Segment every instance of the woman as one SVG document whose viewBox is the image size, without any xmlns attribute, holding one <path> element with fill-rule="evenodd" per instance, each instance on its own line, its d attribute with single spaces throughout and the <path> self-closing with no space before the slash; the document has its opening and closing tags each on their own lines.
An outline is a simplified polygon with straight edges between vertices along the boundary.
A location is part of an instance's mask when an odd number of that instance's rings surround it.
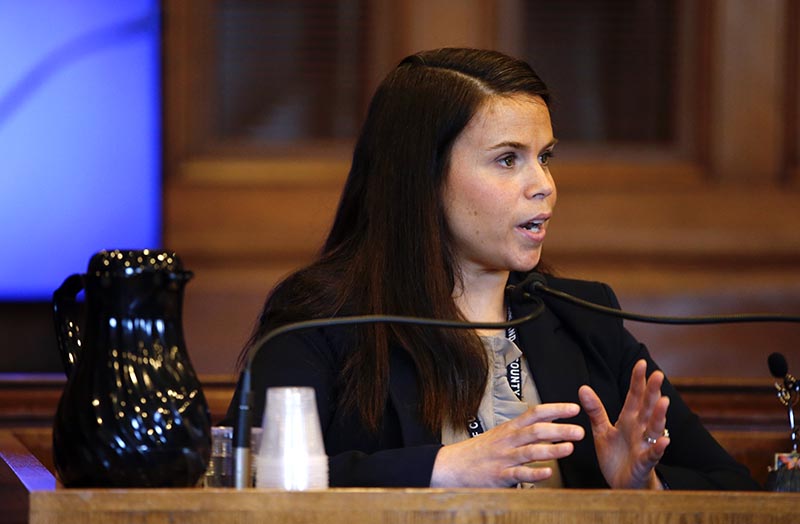
<svg viewBox="0 0 800 524">
<path fill-rule="evenodd" d="M 524 484 L 568 487 L 758 489 L 745 468 L 735 462 L 712 438 L 678 396 L 642 346 L 624 329 L 621 322 L 545 298 L 545 313 L 515 330 L 450 330 L 386 324 L 298 332 L 274 340 L 260 350 L 253 363 L 254 414 L 261 415 L 267 386 L 310 386 L 315 388 L 330 468 L 331 486 L 510 486 Z M 547 88 L 527 64 L 496 52 L 467 49 L 441 49 L 411 55 L 386 77 L 372 100 L 331 231 L 317 261 L 284 279 L 268 298 L 252 341 L 281 324 L 307 319 L 359 314 L 390 314 L 496 323 L 528 314 L 535 305 L 507 299 L 505 290 L 540 265 L 541 251 L 556 201 L 556 188 L 548 166 L 556 142 L 550 122 Z M 547 277 L 549 285 L 592 301 L 618 307 L 611 289 L 602 284 Z"/>
</svg>

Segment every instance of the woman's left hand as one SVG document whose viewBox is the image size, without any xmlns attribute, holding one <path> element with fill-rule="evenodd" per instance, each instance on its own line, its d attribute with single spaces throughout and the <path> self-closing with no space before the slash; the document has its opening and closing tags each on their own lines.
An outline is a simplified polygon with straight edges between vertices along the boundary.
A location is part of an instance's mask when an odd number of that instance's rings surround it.
<svg viewBox="0 0 800 524">
<path fill-rule="evenodd" d="M 670 442 L 669 437 L 664 435 L 669 398 L 660 394 L 664 376 L 662 372 L 656 371 L 646 378 L 646 362 L 640 359 L 633 368 L 630 387 L 616 424 L 611 424 L 601 400 L 591 387 L 583 385 L 579 391 L 579 399 L 590 419 L 595 446 L 601 471 L 611 488 L 641 488 L 662 489 L 654 470 Z"/>
</svg>

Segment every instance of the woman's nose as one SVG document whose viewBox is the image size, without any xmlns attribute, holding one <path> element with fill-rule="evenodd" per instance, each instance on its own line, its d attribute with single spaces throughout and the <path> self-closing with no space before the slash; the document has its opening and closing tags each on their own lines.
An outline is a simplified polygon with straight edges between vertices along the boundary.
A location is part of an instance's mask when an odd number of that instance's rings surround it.
<svg viewBox="0 0 800 524">
<path fill-rule="evenodd" d="M 548 168 L 537 163 L 532 169 L 530 174 L 525 193 L 526 198 L 533 198 L 544 199 L 551 196 L 555 193 L 555 185 L 554 180 Z"/>
</svg>

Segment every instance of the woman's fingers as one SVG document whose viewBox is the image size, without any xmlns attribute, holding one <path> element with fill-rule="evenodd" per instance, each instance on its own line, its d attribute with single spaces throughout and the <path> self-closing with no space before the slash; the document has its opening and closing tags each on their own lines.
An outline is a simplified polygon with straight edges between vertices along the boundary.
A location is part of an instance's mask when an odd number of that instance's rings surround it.
<svg viewBox="0 0 800 524">
<path fill-rule="evenodd" d="M 579 399 L 591 422 L 595 446 L 602 473 L 611 487 L 624 488 L 635 488 L 648 486 L 653 477 L 653 468 L 662 458 L 670 440 L 664 433 L 670 398 L 662 395 L 661 388 L 665 380 L 662 372 L 657 370 L 647 377 L 647 362 L 643 359 L 636 362 L 631 373 L 630 386 L 623 406 L 616 421 L 612 424 L 598 395 L 589 386 L 582 386 L 579 390 Z"/>
<path fill-rule="evenodd" d="M 522 446 L 512 449 L 512 457 L 509 457 L 513 464 L 525 464 L 527 463 L 560 459 L 570 455 L 574 449 L 572 442 L 560 442 L 558 443 L 539 443 Z"/>
<path fill-rule="evenodd" d="M 575 448 L 571 442 L 563 442 L 555 444 L 534 444 L 522 447 L 516 449 L 516 455 L 514 458 L 514 466 L 506 468 L 504 477 L 511 484 L 522 482 L 536 482 L 548 479 L 552 476 L 552 468 L 545 466 L 533 466 L 529 463 L 544 461 L 557 460 L 569 456 Z"/>
<path fill-rule="evenodd" d="M 639 422 L 639 427 L 644 427 L 643 440 L 650 443 L 647 455 L 650 460 L 659 460 L 666 446 L 656 446 L 659 439 L 663 438 L 666 425 L 666 415 L 669 405 L 669 397 L 662 396 L 661 389 L 665 377 L 661 371 L 654 371 L 647 380 L 643 402 L 637 418 Z"/>
<path fill-rule="evenodd" d="M 506 485 L 512 485 L 520 483 L 536 483 L 547 479 L 551 477 L 553 473 L 551 467 L 531 467 L 522 465 L 509 468 L 506 469 L 503 475 L 503 479 Z"/>
<path fill-rule="evenodd" d="M 585 385 L 580 387 L 578 393 L 582 407 L 589 417 L 593 433 L 597 436 L 603 435 L 607 431 L 610 426 L 610 422 L 601 400 L 591 387 Z"/>
<path fill-rule="evenodd" d="M 584 436 L 585 432 L 581 426 L 573 424 L 546 422 L 540 422 L 514 431 L 509 441 L 510 444 L 518 446 L 539 442 L 550 442 L 573 441 L 581 440 Z"/>
<path fill-rule="evenodd" d="M 539 413 L 527 413 L 473 438 L 440 448 L 435 462 L 431 480 L 431 487 L 476 486 L 506 486 L 521 482 L 535 482 L 551 477 L 552 471 L 549 467 L 525 466 L 529 463 L 563 458 L 571 454 L 574 448 L 571 441 L 583 438 L 584 430 L 579 425 L 558 423 L 548 420 L 576 414 L 577 405 L 541 405 L 531 411 Z M 532 422 L 527 425 L 521 423 L 525 420 L 544 418 L 545 422 Z"/>
<path fill-rule="evenodd" d="M 517 447 L 540 442 L 556 442 L 581 440 L 585 436 L 585 431 L 580 425 L 554 422 L 554 420 L 573 417 L 578 413 L 580 408 L 577 404 L 569 403 L 553 403 L 551 404 L 541 404 L 531 408 L 521 415 L 502 425 L 495 428 L 498 438 L 505 440 L 511 447 Z"/>
<path fill-rule="evenodd" d="M 647 365 L 645 360 L 641 359 L 635 363 L 632 371 L 630 384 L 619 419 L 624 420 L 629 419 L 632 415 L 636 415 L 640 412 L 643 400 L 646 395 L 646 375 Z"/>
<path fill-rule="evenodd" d="M 652 469 L 661 459 L 670 443 L 669 435 L 665 433 L 666 414 L 669 404 L 669 397 L 661 397 L 655 405 L 651 419 L 648 423 L 643 438 L 650 438 L 655 439 L 655 442 L 649 441 L 648 449 L 645 453 L 648 469 Z"/>
<path fill-rule="evenodd" d="M 656 370 L 647 378 L 647 362 L 641 358 L 634 366 L 631 375 L 630 386 L 622 409 L 615 427 L 628 435 L 629 442 L 634 442 L 638 433 L 657 426 L 655 412 L 656 406 L 663 397 L 661 391 L 664 380 L 664 375 L 660 370 Z M 656 437 L 648 432 L 643 439 L 649 436 Z"/>
<path fill-rule="evenodd" d="M 656 440 L 655 444 L 657 444 L 663 439 L 667 439 L 666 441 L 668 444 L 668 435 L 665 435 L 666 421 L 666 415 L 670 402 L 669 397 L 660 397 L 657 401 L 654 407 L 650 418 L 647 422 L 643 438 L 646 440 L 649 438 Z"/>
<path fill-rule="evenodd" d="M 557 419 L 571 418 L 577 415 L 580 410 L 580 405 L 573 403 L 548 403 L 544 404 L 540 404 L 529 409 L 508 423 L 519 428 L 527 426 L 537 422 L 551 422 Z"/>
<path fill-rule="evenodd" d="M 639 421 L 642 423 L 647 423 L 651 418 L 658 401 L 662 398 L 661 389 L 664 378 L 662 371 L 654 371 L 647 381 L 643 400 L 639 414 Z"/>
</svg>

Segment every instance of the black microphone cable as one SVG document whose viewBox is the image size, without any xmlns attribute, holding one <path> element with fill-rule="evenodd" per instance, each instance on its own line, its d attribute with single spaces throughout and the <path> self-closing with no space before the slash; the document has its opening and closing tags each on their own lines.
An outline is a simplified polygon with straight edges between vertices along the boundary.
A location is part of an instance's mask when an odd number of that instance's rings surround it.
<svg viewBox="0 0 800 524">
<path fill-rule="evenodd" d="M 261 348 L 274 338 L 292 332 L 323 327 L 383 323 L 402 324 L 459 329 L 503 329 L 516 326 L 534 319 L 541 315 L 545 308 L 541 299 L 537 297 L 524 297 L 537 303 L 534 309 L 530 314 L 512 320 L 501 322 L 471 322 L 391 315 L 372 315 L 348 316 L 320 319 L 315 319 L 286 324 L 268 332 L 251 345 L 239 382 L 239 402 L 234 423 L 233 445 L 234 449 L 234 484 L 236 489 L 242 489 L 250 486 L 251 475 L 250 470 L 251 460 L 250 445 L 252 422 L 251 368 L 255 357 Z M 509 298 L 513 300 L 520 298 L 516 295 Z"/>
<path fill-rule="evenodd" d="M 664 316 L 640 314 L 600 305 L 574 296 L 547 286 L 545 277 L 538 273 L 531 273 L 528 277 L 515 287 L 512 293 L 517 293 L 524 299 L 533 298 L 533 294 L 538 291 L 553 297 L 596 312 L 633 321 L 648 323 L 678 325 L 689 325 L 762 322 L 779 322 L 800 323 L 800 316 L 796 315 L 765 313 L 744 313 L 725 315 L 693 316 Z"/>
</svg>

